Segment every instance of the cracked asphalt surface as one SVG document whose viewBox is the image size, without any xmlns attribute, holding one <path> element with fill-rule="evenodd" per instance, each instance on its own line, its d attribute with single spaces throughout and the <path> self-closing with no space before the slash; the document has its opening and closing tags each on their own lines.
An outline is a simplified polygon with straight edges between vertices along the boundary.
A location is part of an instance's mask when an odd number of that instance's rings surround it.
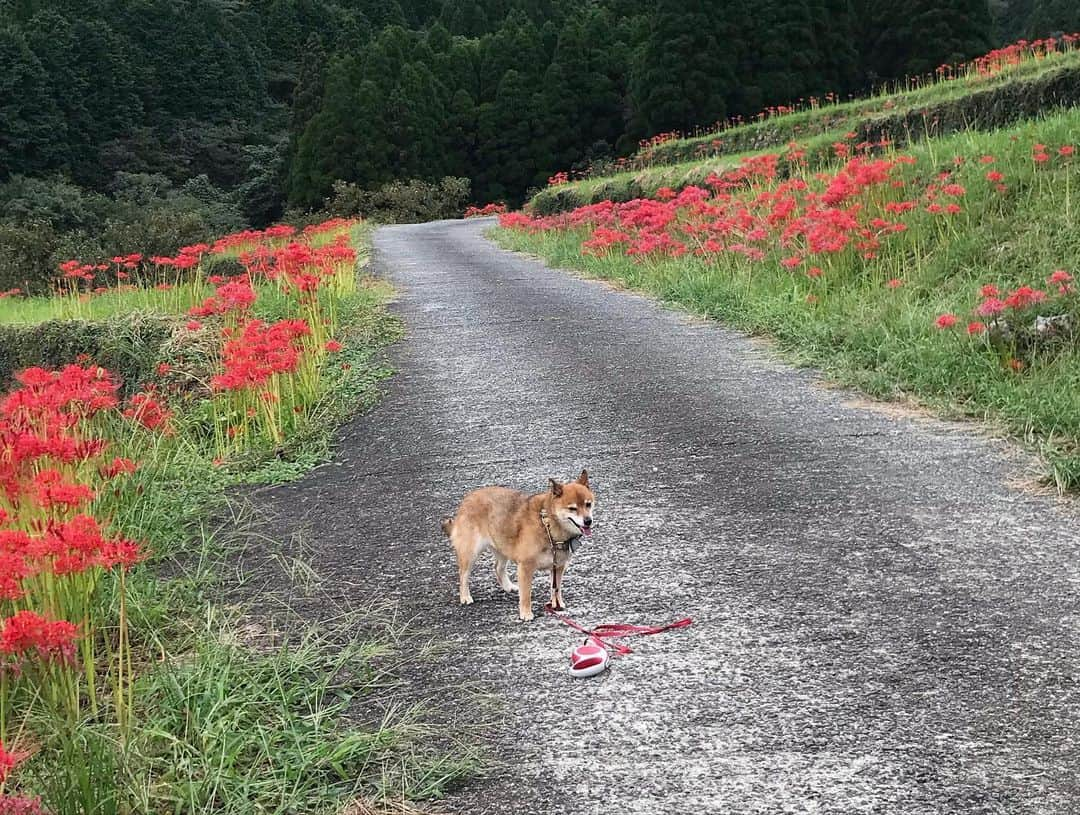
<svg viewBox="0 0 1080 815">
<path fill-rule="evenodd" d="M 745 336 L 496 248 L 482 236 L 490 220 L 382 228 L 375 236 L 375 270 L 395 284 L 408 336 L 390 352 L 397 371 L 379 405 L 341 431 L 335 461 L 295 484 L 261 492 L 281 540 L 300 533 L 330 593 L 361 601 L 387 597 L 453 647 L 417 679 L 415 692 L 439 698 L 446 686 L 477 681 L 500 698 L 504 713 L 489 737 L 497 767 L 455 792 L 442 808 L 467 813 L 1080 813 L 1080 529 L 1076 507 L 1009 487 L 1024 461 L 1011 447 L 966 427 L 860 407 L 849 393 L 823 387 L 814 372 L 789 368 Z M 573 681 L 565 671 L 577 635 L 549 616 L 524 625 L 483 561 L 473 573 L 474 606 L 458 607 L 454 557 L 438 526 L 467 490 L 492 483 L 539 492 L 549 476 L 568 478 L 588 466 L 598 498 L 596 534 L 577 553 L 564 589 L 572 616 L 582 622 L 658 623 L 690 615 L 692 628 L 641 639 L 599 679 Z M 536 610 L 547 596 L 541 575 Z"/>
</svg>

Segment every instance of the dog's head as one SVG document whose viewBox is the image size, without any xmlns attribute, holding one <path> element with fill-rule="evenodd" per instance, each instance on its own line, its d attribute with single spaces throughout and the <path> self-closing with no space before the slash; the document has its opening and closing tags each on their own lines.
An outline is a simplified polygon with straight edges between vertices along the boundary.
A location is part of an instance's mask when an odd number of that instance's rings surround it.
<svg viewBox="0 0 1080 815">
<path fill-rule="evenodd" d="M 568 533 L 587 536 L 591 535 L 594 523 L 595 496 L 590 488 L 587 471 L 583 469 L 577 480 L 566 484 L 561 483 L 553 479 L 549 479 L 551 486 L 551 501 L 554 516 L 562 528 Z"/>
</svg>

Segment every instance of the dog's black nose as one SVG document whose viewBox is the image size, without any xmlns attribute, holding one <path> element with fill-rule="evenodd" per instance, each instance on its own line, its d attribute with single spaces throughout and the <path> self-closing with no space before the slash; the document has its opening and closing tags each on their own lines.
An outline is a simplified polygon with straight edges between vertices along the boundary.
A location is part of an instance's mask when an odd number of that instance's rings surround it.
<svg viewBox="0 0 1080 815">
<path fill-rule="evenodd" d="M 585 528 L 590 528 L 593 522 L 591 517 L 585 517 L 583 520 L 583 524 Z"/>
</svg>

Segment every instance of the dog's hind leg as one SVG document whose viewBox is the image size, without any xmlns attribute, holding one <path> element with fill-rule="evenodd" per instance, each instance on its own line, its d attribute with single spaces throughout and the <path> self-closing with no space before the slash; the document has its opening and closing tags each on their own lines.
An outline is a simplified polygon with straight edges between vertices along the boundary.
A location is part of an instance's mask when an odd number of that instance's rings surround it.
<svg viewBox="0 0 1080 815">
<path fill-rule="evenodd" d="M 509 593 L 515 592 L 519 589 L 509 578 L 507 574 L 507 569 L 508 559 L 495 552 L 495 564 L 494 568 L 498 584 L 503 590 Z"/>
<path fill-rule="evenodd" d="M 473 600 L 469 587 L 469 580 L 473 564 L 483 547 L 483 543 L 476 535 L 460 529 L 455 526 L 452 533 L 451 541 L 456 551 L 459 570 L 459 596 L 460 604 L 465 605 L 472 604 Z"/>
</svg>

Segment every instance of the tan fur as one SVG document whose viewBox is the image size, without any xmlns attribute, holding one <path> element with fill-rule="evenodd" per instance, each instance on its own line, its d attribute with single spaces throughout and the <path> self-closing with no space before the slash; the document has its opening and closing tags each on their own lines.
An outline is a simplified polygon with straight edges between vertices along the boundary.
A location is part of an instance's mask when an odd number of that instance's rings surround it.
<svg viewBox="0 0 1080 815">
<path fill-rule="evenodd" d="M 519 591 L 519 617 L 524 621 L 533 619 L 531 598 L 533 577 L 536 572 L 555 569 L 551 603 L 554 610 L 564 610 L 561 590 L 562 578 L 571 557 L 568 550 L 558 550 L 553 564 L 551 543 L 541 521 L 541 510 L 546 510 L 553 540 L 560 542 L 579 536 L 583 529 L 591 529 L 595 497 L 589 486 L 587 470 L 575 481 L 564 485 L 552 479 L 549 491 L 531 496 L 502 487 L 486 487 L 467 494 L 453 517 L 442 521 L 442 531 L 449 537 L 456 552 L 459 570 L 459 598 L 462 605 L 472 604 L 473 600 L 469 588 L 469 579 L 476 557 L 487 548 L 494 552 L 496 580 L 504 591 Z M 506 571 L 508 561 L 517 563 L 518 587 L 509 580 Z"/>
</svg>

